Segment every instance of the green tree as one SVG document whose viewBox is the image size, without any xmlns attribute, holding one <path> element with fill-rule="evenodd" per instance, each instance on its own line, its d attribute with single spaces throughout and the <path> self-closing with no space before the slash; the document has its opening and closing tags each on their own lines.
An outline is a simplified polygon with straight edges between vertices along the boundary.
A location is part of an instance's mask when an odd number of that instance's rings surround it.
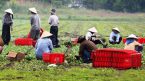
<svg viewBox="0 0 145 81">
<path fill-rule="evenodd" d="M 2 10 L 4 6 L 5 6 L 8 1 L 11 1 L 9 0 L 1 0 L 0 3 L 0 10 Z"/>
</svg>

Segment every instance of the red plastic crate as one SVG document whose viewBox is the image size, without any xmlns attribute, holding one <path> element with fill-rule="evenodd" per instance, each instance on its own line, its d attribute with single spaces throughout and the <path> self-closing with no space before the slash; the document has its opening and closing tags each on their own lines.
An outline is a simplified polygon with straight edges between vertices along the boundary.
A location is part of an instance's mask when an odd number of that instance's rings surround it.
<svg viewBox="0 0 145 81">
<path fill-rule="evenodd" d="M 132 60 L 132 66 L 133 68 L 137 68 L 141 67 L 141 61 L 142 57 L 141 59 L 142 55 L 143 54 L 137 53 L 138 54 L 133 54 L 132 57 L 133 62 Z"/>
<path fill-rule="evenodd" d="M 29 38 L 18 38 L 16 39 L 15 40 L 15 45 L 28 46 L 32 45 L 33 39 Z"/>
<path fill-rule="evenodd" d="M 64 54 L 62 53 L 43 53 L 42 57 L 44 62 L 46 63 L 57 64 L 62 64 L 64 61 Z"/>
<path fill-rule="evenodd" d="M 105 67 L 111 67 L 111 65 L 112 67 L 111 62 L 99 62 L 95 61 L 97 62 L 93 62 L 93 67 L 100 67 L 98 68 Z"/>
<path fill-rule="evenodd" d="M 106 52 L 102 52 L 102 50 L 100 50 L 92 52 L 91 57 L 93 61 L 102 62 L 106 62 L 111 61 L 111 54 L 108 53 L 108 55 Z"/>
<path fill-rule="evenodd" d="M 102 49 L 99 49 L 95 50 L 91 53 L 91 57 L 93 61 L 93 67 L 107 67 L 105 68 L 112 67 L 117 69 L 121 69 L 136 68 L 141 67 L 141 54 L 136 52 L 137 51 L 131 50 L 118 49 L 110 48 L 106 48 Z"/>
<path fill-rule="evenodd" d="M 141 67 L 141 54 L 136 54 L 138 53 L 130 55 L 130 57 L 122 58 L 123 59 L 119 62 L 113 62 L 112 65 L 113 68 L 122 69 L 134 68 L 138 68 Z"/>
</svg>

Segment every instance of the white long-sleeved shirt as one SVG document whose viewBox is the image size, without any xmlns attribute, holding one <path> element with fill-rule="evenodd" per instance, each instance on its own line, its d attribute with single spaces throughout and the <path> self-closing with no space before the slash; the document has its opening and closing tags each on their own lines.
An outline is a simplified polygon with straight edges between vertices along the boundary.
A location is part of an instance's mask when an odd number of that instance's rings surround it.
<svg viewBox="0 0 145 81">
<path fill-rule="evenodd" d="M 118 34 L 120 33 L 116 34 L 113 32 L 111 32 L 109 39 L 111 42 L 115 42 L 119 42 L 120 34 Z M 113 40 L 114 35 L 117 39 L 116 40 L 116 41 Z"/>
<path fill-rule="evenodd" d="M 52 26 L 58 26 L 59 22 L 59 18 L 55 15 L 51 15 L 48 20 L 48 23 Z"/>
<path fill-rule="evenodd" d="M 90 32 L 87 32 L 86 37 L 85 35 L 86 40 L 90 40 L 92 35 L 94 35 Z"/>
</svg>

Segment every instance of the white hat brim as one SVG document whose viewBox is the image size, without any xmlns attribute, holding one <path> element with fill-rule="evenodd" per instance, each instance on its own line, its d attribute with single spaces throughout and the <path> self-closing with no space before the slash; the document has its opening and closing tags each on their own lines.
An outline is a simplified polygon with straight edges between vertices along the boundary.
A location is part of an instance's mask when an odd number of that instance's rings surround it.
<svg viewBox="0 0 145 81">
<path fill-rule="evenodd" d="M 34 8 L 29 8 L 29 12 L 30 11 L 34 13 L 37 13 L 37 10 Z"/>
<path fill-rule="evenodd" d="M 49 33 L 51 32 L 44 31 L 41 36 L 40 38 L 43 38 L 52 36 L 54 34 Z"/>
<path fill-rule="evenodd" d="M 12 14 L 13 14 L 12 9 L 9 9 L 5 10 L 5 12 Z"/>
<path fill-rule="evenodd" d="M 87 29 L 91 32 L 96 32 L 97 33 L 98 32 L 95 27 L 91 27 L 93 28 Z"/>
</svg>

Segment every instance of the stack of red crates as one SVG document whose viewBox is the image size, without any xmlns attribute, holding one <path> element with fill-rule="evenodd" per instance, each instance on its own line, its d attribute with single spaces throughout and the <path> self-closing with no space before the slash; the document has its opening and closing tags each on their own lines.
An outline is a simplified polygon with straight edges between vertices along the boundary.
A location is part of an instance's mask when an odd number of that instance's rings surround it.
<svg viewBox="0 0 145 81">
<path fill-rule="evenodd" d="M 142 44 L 144 44 L 145 42 L 145 38 L 140 37 L 139 39 L 138 37 L 138 42 Z M 126 41 L 126 38 L 123 38 L 123 43 L 127 42 Z"/>
<path fill-rule="evenodd" d="M 43 53 L 42 58 L 43 58 L 43 62 L 53 64 L 62 64 L 64 61 L 64 54 L 62 53 Z"/>
<path fill-rule="evenodd" d="M 111 67 L 111 56 L 112 56 L 110 52 L 106 50 L 106 51 L 99 49 L 101 50 L 94 50 L 91 55 L 93 55 L 91 57 L 93 61 L 93 67 Z"/>
<path fill-rule="evenodd" d="M 15 39 L 15 45 L 27 46 L 31 46 L 33 43 L 33 39 L 29 38 L 19 38 Z"/>
<path fill-rule="evenodd" d="M 93 67 L 103 67 L 108 68 L 108 67 L 120 69 L 136 68 L 141 67 L 141 54 L 136 52 L 137 51 L 131 50 L 116 49 L 112 48 L 106 48 L 104 49 L 94 50 L 92 53 Z"/>
</svg>

